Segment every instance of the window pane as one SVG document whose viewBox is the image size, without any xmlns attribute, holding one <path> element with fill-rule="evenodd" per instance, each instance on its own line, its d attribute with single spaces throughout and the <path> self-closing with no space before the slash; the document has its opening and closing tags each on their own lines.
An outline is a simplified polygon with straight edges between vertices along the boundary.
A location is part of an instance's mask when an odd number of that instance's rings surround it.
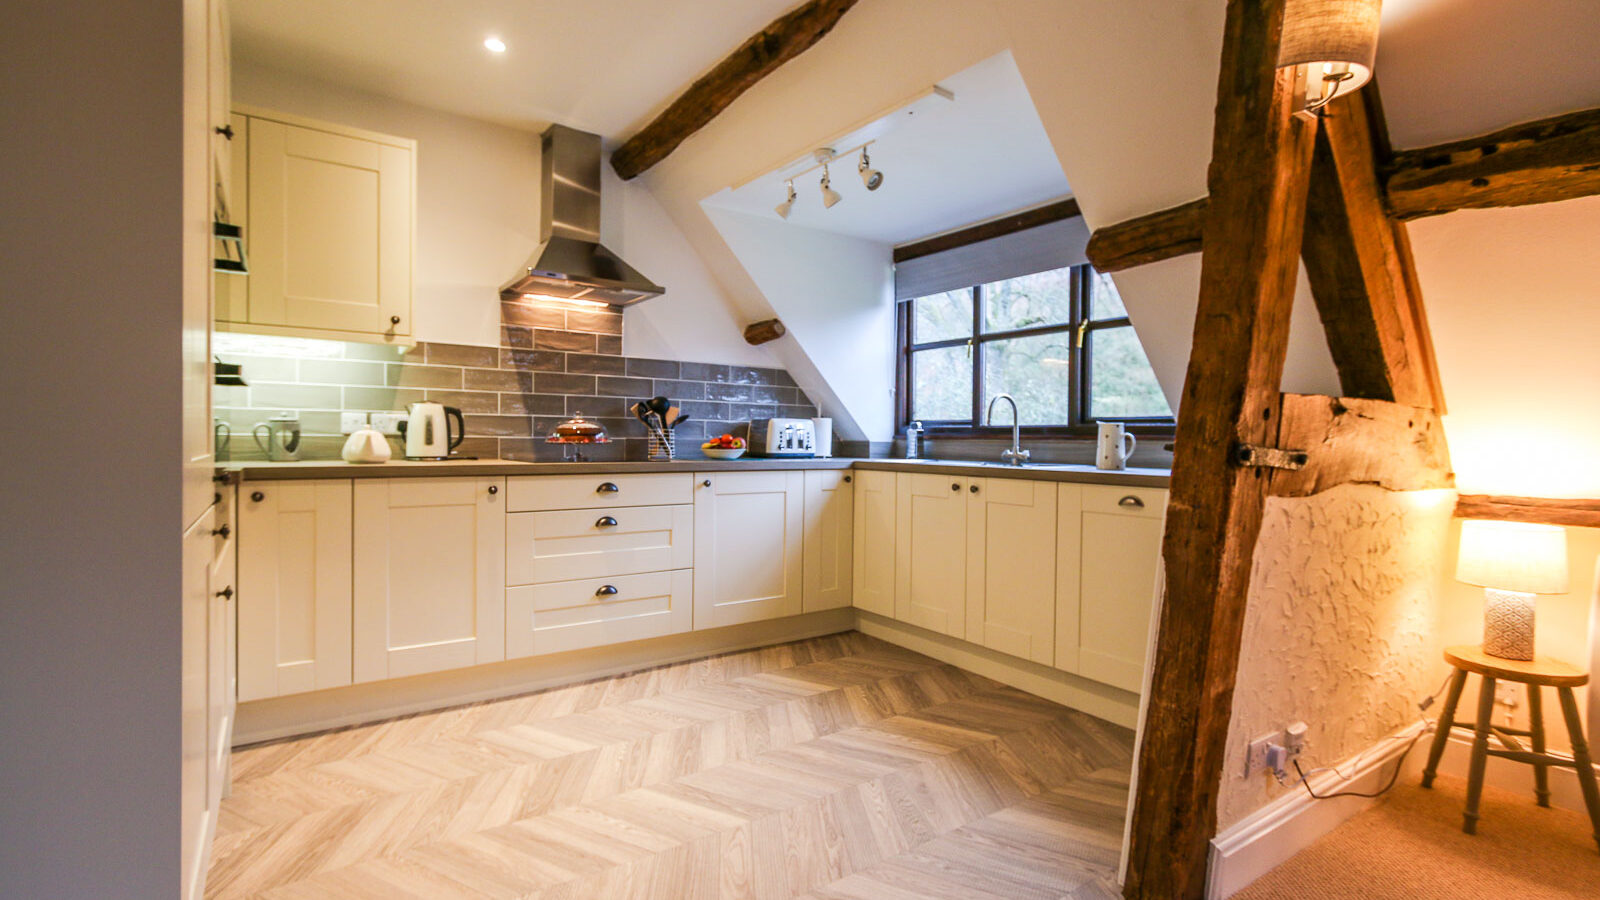
<svg viewBox="0 0 1600 900">
<path fill-rule="evenodd" d="M 917 298 L 911 301 L 914 305 L 915 318 L 913 336 L 914 342 L 920 344 L 948 339 L 971 337 L 973 316 L 971 288 Z"/>
<path fill-rule="evenodd" d="M 1091 392 L 1089 418 L 1112 417 L 1170 417 L 1172 413 L 1133 328 L 1129 326 L 1089 331 L 1088 341 L 1089 363 L 1091 371 Z"/>
<path fill-rule="evenodd" d="M 1071 282 L 1072 269 L 1068 267 L 988 284 L 984 289 L 985 332 L 1006 331 L 1039 326 L 1065 324 L 1070 316 Z"/>
<path fill-rule="evenodd" d="M 1024 425 L 1063 425 L 1069 423 L 1069 386 L 1071 332 L 988 342 L 984 346 L 985 409 L 992 398 L 1001 393 L 1010 393 L 1017 403 L 1020 422 Z M 995 423 L 1010 425 L 1010 412 L 1005 403 L 995 407 Z"/>
<path fill-rule="evenodd" d="M 1126 317 L 1127 313 L 1110 274 L 1097 272 L 1092 272 L 1091 285 L 1090 318 L 1096 320 Z"/>
<path fill-rule="evenodd" d="M 912 397 L 912 419 L 925 421 L 972 420 L 972 363 L 966 345 L 914 352 L 910 357 L 910 370 Z"/>
</svg>

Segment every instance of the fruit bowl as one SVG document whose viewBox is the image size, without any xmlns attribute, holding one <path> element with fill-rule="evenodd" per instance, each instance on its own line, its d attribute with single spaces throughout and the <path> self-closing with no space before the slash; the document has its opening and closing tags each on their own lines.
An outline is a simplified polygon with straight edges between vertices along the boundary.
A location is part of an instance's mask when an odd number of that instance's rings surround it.
<svg viewBox="0 0 1600 900">
<path fill-rule="evenodd" d="M 730 448 L 702 447 L 702 451 L 707 458 L 722 460 L 730 460 L 737 459 L 743 456 L 746 451 L 745 448 Z"/>
</svg>

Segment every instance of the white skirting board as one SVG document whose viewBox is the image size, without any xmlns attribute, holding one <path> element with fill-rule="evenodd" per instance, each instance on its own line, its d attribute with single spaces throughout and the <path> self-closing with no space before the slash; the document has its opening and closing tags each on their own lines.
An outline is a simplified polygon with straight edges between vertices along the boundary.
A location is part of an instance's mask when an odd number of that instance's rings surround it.
<svg viewBox="0 0 1600 900">
<path fill-rule="evenodd" d="M 1300 786 L 1241 820 L 1212 840 L 1208 870 L 1207 900 L 1225 900 L 1353 816 L 1375 804 L 1376 800 L 1352 797 L 1323 800 L 1315 800 Z M 1372 793 L 1386 785 L 1395 763 L 1415 736 L 1427 726 L 1418 721 L 1335 766 L 1339 770 L 1314 774 L 1309 783 L 1318 794 L 1326 795 L 1346 791 Z M 1399 776 L 1402 780 L 1420 772 L 1431 733 L 1423 736 L 1406 760 L 1406 771 Z"/>
<path fill-rule="evenodd" d="M 399 716 L 506 697 L 681 661 L 848 631 L 855 627 L 855 610 L 842 608 L 798 616 L 484 665 L 437 673 L 367 683 L 239 704 L 234 732 L 234 747 L 270 740 L 383 720 Z"/>
<path fill-rule="evenodd" d="M 1225 900 L 1347 820 L 1381 801 L 1361 798 L 1314 799 L 1298 788 L 1242 820 L 1212 840 L 1207 891 L 1208 900 Z M 1395 733 L 1336 767 L 1351 777 L 1347 779 L 1329 771 L 1312 779 L 1312 787 L 1322 795 L 1348 790 L 1371 794 L 1388 782 L 1395 761 L 1423 725 L 1419 722 Z M 1484 784 L 1533 798 L 1533 769 L 1529 765 L 1502 758 L 1488 758 Z M 1438 769 L 1440 776 L 1466 779 L 1473 735 L 1469 729 L 1453 729 Z M 1551 806 L 1583 813 L 1585 808 L 1576 773 L 1572 768 L 1550 768 Z M 1399 783 L 1418 783 L 1433 736 L 1431 727 L 1407 756 Z M 1491 804 L 1480 809 L 1486 821 L 1494 816 Z"/>
<path fill-rule="evenodd" d="M 1139 713 L 1139 695 L 1087 679 L 1057 669 L 990 650 L 982 646 L 856 609 L 857 627 L 863 633 L 1105 720 L 1130 728 L 1136 727 Z"/>
</svg>

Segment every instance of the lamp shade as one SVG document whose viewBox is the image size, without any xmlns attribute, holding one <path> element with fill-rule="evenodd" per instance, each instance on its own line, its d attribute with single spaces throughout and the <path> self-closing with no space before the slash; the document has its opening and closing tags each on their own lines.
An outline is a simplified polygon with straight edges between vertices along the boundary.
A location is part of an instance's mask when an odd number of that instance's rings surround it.
<svg viewBox="0 0 1600 900">
<path fill-rule="evenodd" d="M 1376 56 L 1381 0 L 1287 0 L 1278 63 L 1279 67 L 1307 66 L 1320 75 L 1320 66 L 1347 67 L 1353 77 L 1341 88 L 1342 92 L 1354 91 L 1370 80 Z"/>
<path fill-rule="evenodd" d="M 1456 577 L 1461 582 L 1502 591 L 1536 594 L 1564 594 L 1568 588 L 1566 533 L 1560 526 L 1485 520 L 1463 520 Z"/>
</svg>

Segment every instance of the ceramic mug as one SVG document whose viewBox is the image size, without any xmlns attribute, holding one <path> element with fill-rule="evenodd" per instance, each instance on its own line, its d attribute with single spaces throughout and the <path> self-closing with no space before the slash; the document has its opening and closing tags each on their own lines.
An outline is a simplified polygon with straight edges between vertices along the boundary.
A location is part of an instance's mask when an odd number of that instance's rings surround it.
<svg viewBox="0 0 1600 900">
<path fill-rule="evenodd" d="M 1119 422 L 1101 422 L 1098 427 L 1098 446 L 1096 458 L 1096 468 L 1108 470 L 1118 470 L 1126 468 L 1128 460 L 1131 456 L 1137 443 L 1134 435 L 1127 433 L 1124 424 Z"/>
</svg>

